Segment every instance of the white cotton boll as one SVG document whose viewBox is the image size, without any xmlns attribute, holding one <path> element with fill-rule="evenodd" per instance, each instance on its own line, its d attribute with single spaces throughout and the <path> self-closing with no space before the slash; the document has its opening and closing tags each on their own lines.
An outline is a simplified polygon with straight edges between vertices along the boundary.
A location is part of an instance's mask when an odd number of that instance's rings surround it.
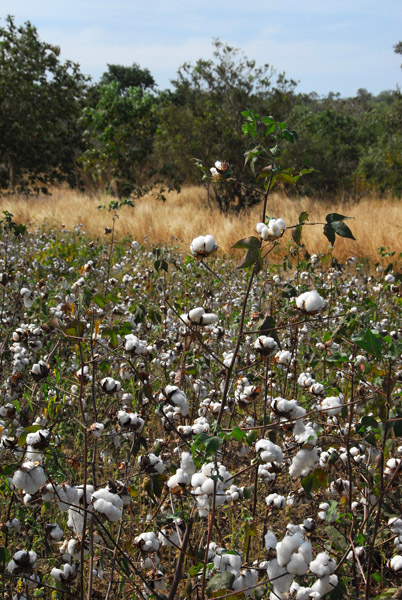
<svg viewBox="0 0 402 600">
<path fill-rule="evenodd" d="M 288 592 L 294 575 L 288 573 L 284 567 L 280 566 L 277 559 L 274 559 L 268 562 L 267 572 L 269 580 L 271 581 L 274 588 L 274 592 L 281 594 Z"/>
<path fill-rule="evenodd" d="M 286 226 L 285 221 L 281 218 L 277 218 L 279 219 L 276 219 L 276 223 L 280 229 L 282 233 L 284 230 L 285 232 Z"/>
<path fill-rule="evenodd" d="M 260 452 L 260 456 L 261 460 L 265 463 L 277 462 L 278 464 L 282 463 L 284 458 L 282 449 L 280 447 L 269 440 L 261 439 L 256 444 L 256 453 Z"/>
<path fill-rule="evenodd" d="M 318 312 L 324 308 L 325 304 L 324 299 L 320 296 L 316 290 L 311 290 L 313 291 L 306 292 L 300 295 L 296 300 L 296 306 L 301 310 L 307 313 L 312 314 Z"/>
<path fill-rule="evenodd" d="M 275 219 L 271 219 L 268 224 L 269 239 L 272 240 L 278 239 L 281 235 L 282 231 L 277 222 Z"/>
<path fill-rule="evenodd" d="M 96 438 L 100 438 L 104 430 L 104 424 L 102 423 L 96 423 L 98 422 L 94 423 L 89 427 L 89 430 L 92 436 Z"/>
<path fill-rule="evenodd" d="M 63 582 L 71 582 L 76 576 L 76 565 L 64 564 L 62 569 L 53 568 L 50 574 L 52 578 L 56 581 Z"/>
<path fill-rule="evenodd" d="M 277 351 L 278 345 L 274 338 L 267 336 L 262 335 L 258 337 L 254 344 L 254 350 L 264 356 L 270 356 Z"/>
<path fill-rule="evenodd" d="M 311 586 L 311 590 L 319 594 L 318 598 L 322 598 L 326 594 L 331 591 L 336 587 L 338 583 L 338 579 L 336 575 L 326 575 L 319 579 Z"/>
<path fill-rule="evenodd" d="M 389 565 L 393 571 L 397 572 L 402 570 L 402 556 L 401 556 L 398 554 L 392 558 L 389 564 Z"/>
<path fill-rule="evenodd" d="M 196 472 L 196 467 L 194 464 L 191 453 L 189 452 L 183 452 L 181 456 L 181 462 L 180 464 L 183 471 L 187 473 L 190 477 Z"/>
<path fill-rule="evenodd" d="M 204 313 L 203 317 L 202 318 L 202 325 L 209 325 L 217 322 L 218 321 L 218 317 L 216 314 L 212 313 Z"/>
<path fill-rule="evenodd" d="M 105 488 L 101 488 L 92 494 L 92 501 L 94 509 L 105 516 L 109 521 L 116 522 L 122 518 L 123 505 L 123 501 L 119 495 L 112 493 Z"/>
<path fill-rule="evenodd" d="M 212 494 L 214 493 L 215 483 L 213 479 L 207 478 L 203 483 L 201 486 L 201 489 L 202 493 L 207 494 Z"/>
<path fill-rule="evenodd" d="M 171 476 L 168 481 L 167 484 L 170 490 L 174 490 L 177 486 L 184 487 L 190 484 L 190 475 L 185 471 L 181 468 L 177 468 L 175 475 Z"/>
<path fill-rule="evenodd" d="M 336 562 L 332 559 L 329 556 L 326 552 L 323 552 L 318 554 L 316 558 L 311 562 L 309 566 L 310 570 L 320 578 L 331 574 L 335 571 L 336 567 Z"/>
<path fill-rule="evenodd" d="M 60 542 L 63 537 L 64 537 L 64 533 L 62 529 L 60 528 L 58 524 L 50 524 L 46 526 L 46 531 L 48 538 L 52 541 Z"/>
<path fill-rule="evenodd" d="M 189 311 L 188 316 L 189 319 L 191 323 L 197 324 L 201 322 L 202 316 L 203 316 L 205 312 L 203 308 L 202 307 L 198 307 L 193 309 Z"/>
<path fill-rule="evenodd" d="M 270 530 L 265 534 L 264 538 L 264 542 L 266 550 L 274 550 L 276 547 L 278 542 L 276 536 L 272 530 Z"/>
<path fill-rule="evenodd" d="M 23 463 L 20 469 L 16 471 L 13 477 L 13 483 L 16 488 L 22 490 L 26 493 L 31 494 L 35 494 L 46 482 L 46 476 L 44 470 L 37 462 L 28 461 Z"/>
<path fill-rule="evenodd" d="M 287 367 L 289 366 L 291 362 L 292 356 L 291 352 L 286 350 L 280 350 L 276 353 L 275 358 L 275 360 L 277 364 L 283 366 L 283 367 Z"/>
<path fill-rule="evenodd" d="M 304 477 L 308 475 L 314 468 L 318 464 L 319 460 L 317 448 L 310 449 L 302 448 L 294 457 L 291 465 L 289 469 L 289 474 L 293 477 Z"/>
<path fill-rule="evenodd" d="M 267 496 L 265 500 L 268 506 L 271 506 L 278 509 L 281 509 L 286 507 L 286 498 L 283 496 L 276 493 L 272 493 Z"/>
<path fill-rule="evenodd" d="M 328 397 L 322 400 L 320 406 L 320 410 L 330 416 L 334 416 L 338 415 L 341 411 L 343 406 L 344 398 L 342 394 L 338 396 Z"/>
<path fill-rule="evenodd" d="M 214 567 L 221 572 L 227 571 L 234 574 L 237 578 L 240 574 L 241 564 L 241 556 L 234 554 L 228 554 L 223 551 L 221 554 L 216 554 L 214 558 Z"/>
<path fill-rule="evenodd" d="M 257 223 L 255 228 L 258 233 L 261 233 L 262 229 L 267 226 L 264 223 L 260 222 L 258 223 Z"/>
<path fill-rule="evenodd" d="M 208 254 L 218 249 L 218 246 L 215 239 L 212 235 L 206 235 L 204 239 L 205 251 Z"/>
<path fill-rule="evenodd" d="M 199 472 L 196 472 L 191 478 L 191 484 L 193 488 L 201 487 L 201 486 L 204 482 L 206 479 L 205 475 L 203 473 Z"/>
<path fill-rule="evenodd" d="M 398 534 L 402 534 L 402 518 L 399 518 L 393 517 L 388 520 L 388 525 L 393 533 Z"/>
</svg>

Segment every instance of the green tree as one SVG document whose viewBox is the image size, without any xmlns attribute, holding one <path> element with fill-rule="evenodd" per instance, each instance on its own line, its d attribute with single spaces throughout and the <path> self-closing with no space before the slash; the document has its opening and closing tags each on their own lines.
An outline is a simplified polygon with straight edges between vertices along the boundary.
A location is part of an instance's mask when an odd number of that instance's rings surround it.
<svg viewBox="0 0 402 600">
<path fill-rule="evenodd" d="M 73 186 L 76 182 L 76 158 L 79 153 L 80 133 L 77 122 L 81 109 L 87 80 L 80 72 L 78 65 L 69 61 L 59 62 L 60 49 L 40 40 L 36 29 L 29 21 L 17 28 L 12 15 L 5 19 L 5 26 L 0 28 L 0 189 L 12 191 L 45 190 L 47 185 L 62 180 L 67 180 Z"/>
<path fill-rule="evenodd" d="M 99 97 L 95 107 L 85 107 L 80 123 L 84 131 L 83 137 L 86 148 L 80 159 L 83 169 L 91 183 L 120 198 L 141 195 L 149 189 L 154 173 L 148 160 L 153 148 L 153 141 L 157 124 L 155 114 L 155 97 L 140 87 L 129 87 L 124 90 L 116 80 L 106 85 L 99 86 L 98 93 Z"/>
<path fill-rule="evenodd" d="M 242 133 L 243 118 L 240 113 L 249 107 L 259 114 L 269 114 L 273 108 L 276 112 L 290 104 L 295 83 L 287 80 L 283 74 L 276 76 L 275 71 L 266 64 L 260 67 L 243 55 L 239 50 L 215 40 L 214 58 L 210 60 L 198 60 L 195 65 L 185 64 L 179 69 L 177 77 L 173 82 L 174 90 L 161 100 L 159 110 L 159 124 L 155 145 L 155 161 L 164 164 L 181 182 L 199 182 L 199 172 L 192 159 L 197 158 L 210 168 L 218 159 L 229 163 L 238 180 L 252 184 L 254 178 L 248 166 L 244 164 L 244 154 L 249 148 L 249 142 Z M 210 194 L 221 210 L 241 209 L 260 201 L 260 195 L 240 185 L 234 179 L 221 186 L 209 187 Z"/>
<path fill-rule="evenodd" d="M 131 88 L 140 88 L 142 91 L 155 89 L 156 84 L 154 78 L 148 69 L 142 69 L 137 63 L 133 63 L 131 66 L 127 66 L 112 64 L 107 64 L 108 70 L 102 76 L 100 80 L 100 85 L 107 85 L 113 82 L 119 83 L 121 92 Z"/>
</svg>

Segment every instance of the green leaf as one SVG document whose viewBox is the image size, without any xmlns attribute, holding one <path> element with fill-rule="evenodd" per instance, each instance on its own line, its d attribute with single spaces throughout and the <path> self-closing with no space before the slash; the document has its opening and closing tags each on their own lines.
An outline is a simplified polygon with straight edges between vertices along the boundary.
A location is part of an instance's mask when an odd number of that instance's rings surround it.
<svg viewBox="0 0 402 600">
<path fill-rule="evenodd" d="M 329 503 L 329 507 L 326 513 L 326 521 L 330 522 L 334 520 L 337 516 L 337 508 L 338 502 L 330 499 Z"/>
<path fill-rule="evenodd" d="M 352 239 L 355 240 L 355 238 L 352 233 L 350 229 L 344 222 L 340 221 L 332 221 L 331 224 L 332 229 L 340 236 L 346 238 Z"/>
<path fill-rule="evenodd" d="M 247 268 L 256 265 L 256 272 L 260 271 L 262 267 L 262 263 L 261 250 L 260 248 L 250 248 L 247 252 L 240 263 L 238 268 Z"/>
<path fill-rule="evenodd" d="M 234 427 L 232 431 L 229 433 L 230 437 L 241 443 L 243 442 L 243 441 L 247 436 L 247 434 L 239 428 L 238 427 Z"/>
<path fill-rule="evenodd" d="M 213 592 L 220 590 L 230 590 L 232 586 L 236 576 L 232 573 L 226 571 L 226 572 L 216 574 L 209 582 L 206 588 L 206 593 L 209 598 Z"/>
<path fill-rule="evenodd" d="M 383 355 L 383 341 L 379 334 L 373 333 L 373 330 L 368 329 L 353 336 L 352 340 L 357 346 L 371 355 L 377 358 L 381 358 Z"/>
<path fill-rule="evenodd" d="M 212 436 L 207 439 L 204 443 L 205 451 L 209 454 L 215 454 L 219 449 L 222 446 L 223 440 L 221 437 L 216 436 Z"/>
<path fill-rule="evenodd" d="M 237 249 L 259 249 L 261 245 L 260 241 L 257 237 L 253 236 L 248 237 L 240 240 L 233 245 L 232 248 Z"/>
<path fill-rule="evenodd" d="M 96 294 L 92 299 L 101 309 L 103 309 L 106 303 L 106 299 L 100 294 Z"/>
<path fill-rule="evenodd" d="M 300 224 L 305 223 L 303 222 L 308 221 L 309 217 L 308 213 L 305 211 L 304 211 L 300 213 L 299 218 L 298 220 Z"/>
<path fill-rule="evenodd" d="M 298 245 L 300 245 L 301 241 L 302 233 L 302 225 L 299 225 L 293 229 L 292 232 L 292 238 L 294 242 Z"/>
<path fill-rule="evenodd" d="M 326 219 L 327 223 L 331 223 L 335 221 L 342 221 L 350 218 L 351 217 L 344 216 L 338 213 L 331 213 L 327 215 L 326 214 Z"/>
<path fill-rule="evenodd" d="M 325 233 L 324 234 L 332 245 L 334 245 L 336 236 L 335 231 L 332 227 L 331 224 L 327 223 L 324 227 L 323 232 Z"/>
</svg>

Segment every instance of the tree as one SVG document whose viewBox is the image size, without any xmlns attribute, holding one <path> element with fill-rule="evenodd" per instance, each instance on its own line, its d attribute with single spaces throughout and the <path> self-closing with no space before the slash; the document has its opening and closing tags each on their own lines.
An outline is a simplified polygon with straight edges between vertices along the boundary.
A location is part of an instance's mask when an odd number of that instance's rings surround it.
<svg viewBox="0 0 402 600">
<path fill-rule="evenodd" d="M 123 90 L 119 82 L 115 81 L 98 87 L 98 100 L 95 106 L 89 106 L 84 109 L 80 124 L 84 131 L 84 142 L 87 148 L 79 159 L 84 170 L 92 182 L 106 191 L 121 198 L 141 195 L 149 189 L 153 174 L 148 162 L 153 146 L 153 141 L 157 124 L 155 116 L 155 98 L 140 87 L 129 87 Z"/>
<path fill-rule="evenodd" d="M 127 66 L 112 64 L 107 64 L 108 71 L 103 74 L 100 80 L 100 85 L 107 85 L 113 82 L 117 82 L 119 85 L 122 92 L 130 88 L 139 88 L 143 91 L 148 90 L 153 90 L 156 85 L 154 78 L 148 69 L 142 69 L 137 63 L 133 63 L 131 66 Z"/>
<path fill-rule="evenodd" d="M 69 61 L 60 63 L 60 49 L 40 40 L 36 28 L 29 22 L 17 28 L 11 15 L 5 19 L 5 27 L 0 28 L 0 189 L 6 189 L 10 191 L 45 190 L 47 185 L 64 179 L 71 184 L 76 183 L 76 158 L 79 152 L 80 134 L 77 121 L 80 113 L 87 80 L 80 72 L 78 65 Z"/>
<path fill-rule="evenodd" d="M 214 60 L 198 60 L 195 65 L 185 64 L 179 69 L 177 78 L 173 81 L 174 91 L 160 103 L 159 118 L 160 125 L 155 142 L 155 160 L 163 161 L 166 167 L 170 164 L 171 171 L 183 182 L 199 182 L 200 174 L 192 159 L 198 158 L 208 167 L 212 167 L 216 160 L 222 160 L 230 164 L 238 179 L 251 185 L 253 177 L 248 166 L 244 165 L 244 153 L 248 150 L 249 142 L 242 133 L 243 118 L 240 113 L 250 107 L 259 114 L 269 114 L 274 109 L 277 115 L 290 100 L 295 83 L 287 80 L 283 74 L 276 77 L 274 70 L 267 64 L 259 67 L 237 49 L 215 40 Z M 260 196 L 241 186 L 234 180 L 229 182 L 223 187 L 213 187 L 212 196 L 221 210 L 235 209 L 239 210 L 260 201 Z"/>
</svg>

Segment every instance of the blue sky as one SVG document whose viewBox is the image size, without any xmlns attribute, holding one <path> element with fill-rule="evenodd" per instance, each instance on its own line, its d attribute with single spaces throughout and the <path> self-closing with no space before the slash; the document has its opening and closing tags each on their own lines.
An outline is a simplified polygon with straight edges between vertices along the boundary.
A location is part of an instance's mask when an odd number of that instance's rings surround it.
<svg viewBox="0 0 402 600">
<path fill-rule="evenodd" d="M 374 94 L 402 86 L 402 56 L 393 53 L 393 45 L 402 39 L 402 0 L 258 0 L 246 1 L 235 0 L 205 1 L 193 0 L 1 0 L 0 15 L 2 21 L 7 14 L 13 14 L 18 25 L 28 20 L 36 26 L 42 40 L 60 46 L 63 58 L 79 62 L 82 71 L 97 80 L 106 69 L 107 63 L 130 65 L 135 62 L 150 70 L 161 90 L 167 87 L 181 64 L 211 57 L 213 37 L 243 50 L 246 56 L 262 64 L 267 63 L 299 82 L 298 90 L 302 92 L 316 92 L 322 96 L 331 91 L 347 96 L 354 95 L 360 87 Z"/>
</svg>

